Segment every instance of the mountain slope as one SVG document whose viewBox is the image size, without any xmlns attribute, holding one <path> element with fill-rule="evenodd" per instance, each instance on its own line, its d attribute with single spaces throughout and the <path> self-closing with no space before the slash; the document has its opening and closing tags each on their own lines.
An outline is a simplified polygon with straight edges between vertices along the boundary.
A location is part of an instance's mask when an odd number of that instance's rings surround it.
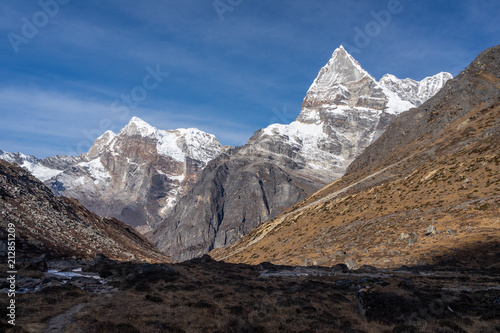
<svg viewBox="0 0 500 333">
<path fill-rule="evenodd" d="M 15 226 L 16 242 L 16 251 L 18 255 L 23 254 L 30 256 L 37 254 L 47 253 L 52 257 L 76 255 L 81 258 L 90 258 L 101 252 L 112 259 L 129 260 L 165 261 L 167 258 L 158 251 L 156 247 L 137 232 L 123 223 L 115 219 L 107 219 L 90 212 L 75 200 L 63 197 L 59 198 L 54 196 L 48 188 L 27 171 L 14 164 L 0 160 L 0 232 L 2 241 L 6 241 L 10 223 Z"/>
<path fill-rule="evenodd" d="M 170 215 L 150 234 L 150 238 L 167 254 L 178 260 L 183 260 L 198 256 L 212 249 L 232 244 L 259 224 L 276 216 L 285 209 L 298 202 L 330 182 L 341 177 L 352 160 L 381 135 L 396 115 L 414 106 L 380 84 L 360 66 L 360 64 L 341 46 L 333 54 L 331 59 L 320 71 L 310 88 L 304 100 L 301 112 L 295 121 L 288 125 L 274 124 L 256 132 L 246 145 L 232 150 L 210 162 L 191 191 L 179 201 Z"/>
<path fill-rule="evenodd" d="M 256 263 L 268 260 L 275 263 L 304 265 L 311 264 L 330 265 L 344 261 L 351 268 L 366 264 L 384 267 L 394 267 L 406 264 L 438 263 L 445 258 L 451 262 L 477 266 L 498 265 L 500 245 L 500 46 L 482 52 L 469 67 L 420 107 L 401 114 L 377 141 L 365 150 L 349 167 L 345 176 L 321 190 L 273 220 L 261 225 L 232 246 L 210 252 L 215 258 L 235 262 Z M 467 259 L 462 255 L 479 244 L 489 252 L 474 253 L 475 258 Z"/>
</svg>

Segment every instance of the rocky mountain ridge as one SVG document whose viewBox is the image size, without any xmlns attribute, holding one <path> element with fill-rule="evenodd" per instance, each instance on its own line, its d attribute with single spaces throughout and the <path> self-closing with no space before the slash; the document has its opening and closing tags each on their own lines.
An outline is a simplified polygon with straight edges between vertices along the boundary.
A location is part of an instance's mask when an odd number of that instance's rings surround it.
<svg viewBox="0 0 500 333">
<path fill-rule="evenodd" d="M 427 77 L 420 81 L 416 81 L 408 78 L 404 79 L 400 79 L 391 74 L 386 74 L 380 79 L 379 84 L 400 96 L 401 99 L 408 101 L 416 107 L 421 105 L 436 94 L 445 84 L 449 80 L 453 78 L 453 77 L 450 73 L 442 72 L 430 77 Z"/>
<path fill-rule="evenodd" d="M 169 213 L 178 198 L 188 190 L 196 180 L 199 172 L 207 162 L 220 154 L 223 148 L 214 136 L 196 129 L 160 130 L 148 124 L 136 116 L 117 134 L 109 132 L 98 138 L 85 157 L 87 161 L 64 171 L 48 182 L 56 194 L 75 198 L 100 215 L 115 217 L 140 230 L 146 232 Z"/>
<path fill-rule="evenodd" d="M 214 136 L 196 129 L 160 130 L 148 124 L 137 117 L 133 117 L 127 125 L 118 133 L 108 131 L 96 140 L 88 152 L 77 157 L 60 156 L 52 157 L 41 160 L 23 155 L 2 152 L 0 158 L 16 163 L 31 171 L 59 196 L 65 196 L 77 199 L 86 207 L 99 215 L 117 218 L 145 233 L 169 213 L 178 198 L 188 190 L 196 180 L 199 172 L 207 162 L 220 154 L 223 148 Z"/>
<path fill-rule="evenodd" d="M 44 182 L 58 175 L 68 168 L 85 160 L 84 156 L 60 156 L 60 155 L 43 159 L 39 159 L 34 156 L 28 156 L 21 153 L 11 153 L 0 150 L 0 159 L 4 160 L 8 162 L 15 163 L 32 173 L 36 178 L 43 182 Z"/>
</svg>

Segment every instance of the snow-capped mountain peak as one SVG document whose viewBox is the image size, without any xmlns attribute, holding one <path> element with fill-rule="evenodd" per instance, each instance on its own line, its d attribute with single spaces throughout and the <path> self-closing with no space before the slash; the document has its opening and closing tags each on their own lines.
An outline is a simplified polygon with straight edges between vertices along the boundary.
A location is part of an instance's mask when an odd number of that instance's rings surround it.
<svg viewBox="0 0 500 333">
<path fill-rule="evenodd" d="M 317 77 L 309 89 L 309 91 L 318 90 L 330 90 L 334 85 L 343 84 L 360 81 L 362 78 L 368 77 L 373 79 L 349 53 L 341 46 L 334 51 L 330 60 L 320 71 Z"/>
<path fill-rule="evenodd" d="M 169 156 L 180 162 L 184 162 L 187 157 L 206 163 L 222 152 L 222 147 L 214 135 L 202 131 L 196 128 L 183 128 L 172 130 L 161 130 L 152 126 L 138 117 L 133 117 L 125 127 L 117 134 L 116 138 L 127 137 L 137 135 L 146 138 L 152 139 L 156 141 L 156 147 L 158 154 Z"/>
<path fill-rule="evenodd" d="M 105 151 L 109 145 L 116 136 L 116 134 L 112 131 L 108 130 L 102 135 L 96 139 L 86 155 L 87 159 L 93 159 L 101 155 L 101 153 Z"/>
<path fill-rule="evenodd" d="M 149 137 L 155 135 L 158 129 L 149 124 L 138 117 L 134 116 L 129 122 L 117 135 L 125 135 L 129 136 L 138 135 L 145 137 Z"/>
<path fill-rule="evenodd" d="M 389 123 L 400 113 L 415 107 L 434 95 L 452 75 L 445 73 L 441 73 L 418 82 L 411 79 L 400 80 L 395 75 L 387 74 L 378 82 L 341 46 L 336 49 L 326 65 L 322 68 L 304 98 L 301 112 L 295 121 L 288 125 L 272 124 L 255 135 L 251 141 L 259 143 L 262 149 L 284 151 L 299 164 L 303 163 L 305 167 L 313 172 L 325 172 L 330 176 L 340 177 L 350 162 L 381 135 Z"/>
<path fill-rule="evenodd" d="M 108 130 L 102 135 L 97 139 L 100 139 L 107 142 L 107 143 L 111 142 L 111 141 L 116 135 L 117 134 L 110 130 Z"/>
<path fill-rule="evenodd" d="M 82 161 L 78 161 L 47 182 L 56 194 L 75 198 L 101 215 L 117 217 L 135 227 L 141 224 L 141 230 L 145 232 L 169 213 L 179 197 L 187 191 L 197 179 L 200 170 L 211 160 L 220 154 L 223 148 L 214 136 L 195 128 L 168 130 L 157 129 L 138 117 L 134 117 L 116 134 L 109 130 L 95 140 L 91 148 Z"/>
</svg>

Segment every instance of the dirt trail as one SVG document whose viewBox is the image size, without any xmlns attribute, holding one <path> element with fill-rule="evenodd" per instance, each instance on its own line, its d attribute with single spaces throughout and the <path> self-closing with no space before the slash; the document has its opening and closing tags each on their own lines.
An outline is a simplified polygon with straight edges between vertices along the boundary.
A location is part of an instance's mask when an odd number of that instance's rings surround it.
<svg viewBox="0 0 500 333">
<path fill-rule="evenodd" d="M 67 310 L 67 311 L 54 317 L 49 321 L 48 326 L 43 333 L 55 333 L 64 332 L 65 327 L 72 322 L 73 316 L 79 312 L 85 307 L 89 305 L 89 303 L 80 303 Z"/>
</svg>

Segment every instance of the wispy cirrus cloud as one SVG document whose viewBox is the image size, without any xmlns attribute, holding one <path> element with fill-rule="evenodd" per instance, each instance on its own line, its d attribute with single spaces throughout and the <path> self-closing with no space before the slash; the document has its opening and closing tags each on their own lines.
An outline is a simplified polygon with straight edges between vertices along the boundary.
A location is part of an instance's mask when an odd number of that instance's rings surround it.
<svg viewBox="0 0 500 333">
<path fill-rule="evenodd" d="M 58 154 L 79 154 L 85 152 L 96 138 L 107 130 L 118 131 L 124 126 L 132 116 L 138 116 L 149 122 L 154 126 L 163 129 L 170 129 L 196 127 L 207 132 L 215 134 L 223 142 L 230 141 L 240 145 L 245 143 L 249 136 L 253 133 L 253 129 L 241 123 L 222 119 L 216 119 L 210 116 L 213 111 L 206 108 L 167 102 L 162 109 L 155 109 L 140 107 L 133 107 L 124 119 L 121 114 L 113 112 L 112 104 L 107 100 L 85 100 L 80 97 L 60 93 L 56 91 L 46 91 L 38 89 L 28 89 L 21 87 L 0 89 L 0 99 L 3 103 L 3 108 L 11 111 L 3 116 L 3 120 L 0 124 L 0 146 L 3 150 L 18 151 L 43 157 Z M 46 152 L 42 156 L 38 152 Z"/>
<path fill-rule="evenodd" d="M 119 130 L 127 122 L 109 110 L 111 103 L 141 83 L 147 66 L 161 65 L 162 70 L 170 73 L 169 77 L 144 100 L 130 110 L 130 116 L 136 115 L 160 128 L 196 127 L 215 134 L 223 144 L 240 145 L 257 130 L 276 120 L 273 110 L 287 108 L 292 113 L 298 114 L 303 97 L 320 69 L 341 43 L 353 41 L 355 27 L 362 27 L 373 18 L 371 12 L 386 9 L 388 1 L 362 1 L 282 0 L 267 2 L 244 2 L 221 21 L 211 1 L 183 0 L 162 1 L 148 0 L 140 2 L 129 0 L 70 2 L 16 55 L 6 37 L 9 32 L 21 29 L 23 15 L 29 18 L 39 8 L 38 2 L 22 1 L 0 3 L 0 67 L 0 117 L 0 149 L 17 150 L 41 156 L 67 152 L 66 146 L 85 148 L 80 143 L 100 133 L 102 119 L 109 119 L 113 130 Z M 475 1 L 467 0 L 429 2 L 402 0 L 404 8 L 355 58 L 377 79 L 386 73 L 418 79 L 442 71 L 459 72 L 482 50 L 498 43 L 500 4 L 494 0 Z"/>
</svg>

